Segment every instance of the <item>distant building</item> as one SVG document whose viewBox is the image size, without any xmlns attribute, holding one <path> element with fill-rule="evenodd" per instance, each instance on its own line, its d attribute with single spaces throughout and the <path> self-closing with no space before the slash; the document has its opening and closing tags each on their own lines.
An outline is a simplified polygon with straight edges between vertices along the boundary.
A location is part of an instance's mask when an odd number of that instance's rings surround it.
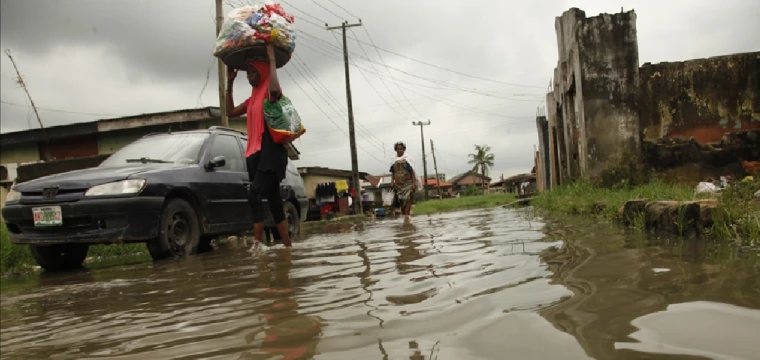
<svg viewBox="0 0 760 360">
<path fill-rule="evenodd" d="M 446 174 L 444 173 L 439 173 L 437 179 L 440 181 L 445 182 L 446 180 Z M 429 174 L 427 178 L 430 179 L 434 180 L 436 179 L 436 175 L 434 174 Z"/>
<path fill-rule="evenodd" d="M 450 197 L 453 192 L 453 184 L 440 179 L 436 180 L 434 178 L 430 179 L 425 182 L 425 186 L 428 192 L 428 197 L 438 197 L 438 188 L 440 187 L 442 197 Z"/>
<path fill-rule="evenodd" d="M 519 196 L 523 196 L 532 194 L 536 192 L 536 174 L 518 174 L 496 182 L 491 184 L 491 189 L 503 192 L 513 193 Z"/>
<path fill-rule="evenodd" d="M 474 171 L 469 171 L 458 175 L 454 177 L 448 182 L 452 184 L 452 190 L 458 192 L 463 191 L 470 185 L 474 185 L 480 189 L 484 188 L 484 181 L 486 186 L 491 183 L 491 178 L 487 176 L 483 178 L 482 174 L 478 173 Z"/>
</svg>

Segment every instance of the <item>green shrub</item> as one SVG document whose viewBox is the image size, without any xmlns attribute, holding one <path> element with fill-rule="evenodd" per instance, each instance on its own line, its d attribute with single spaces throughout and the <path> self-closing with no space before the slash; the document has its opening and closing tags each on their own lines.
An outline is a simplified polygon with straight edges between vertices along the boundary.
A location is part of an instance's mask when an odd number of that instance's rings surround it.
<svg viewBox="0 0 760 360">
<path fill-rule="evenodd" d="M 482 191 L 474 184 L 469 184 L 466 188 L 463 194 L 461 195 L 466 196 L 477 196 L 482 195 Z"/>
<path fill-rule="evenodd" d="M 737 241 L 746 244 L 760 244 L 760 201 L 753 196 L 760 188 L 760 178 L 750 181 L 742 182 L 728 188 L 723 191 L 720 196 L 720 204 L 717 210 L 713 214 L 714 227 L 710 230 L 710 235 L 715 238 Z"/>
<path fill-rule="evenodd" d="M 6 225 L 4 223 L 0 223 L 0 273 L 13 272 L 19 272 L 36 264 L 31 255 L 27 245 L 16 245 L 11 243 Z"/>
</svg>

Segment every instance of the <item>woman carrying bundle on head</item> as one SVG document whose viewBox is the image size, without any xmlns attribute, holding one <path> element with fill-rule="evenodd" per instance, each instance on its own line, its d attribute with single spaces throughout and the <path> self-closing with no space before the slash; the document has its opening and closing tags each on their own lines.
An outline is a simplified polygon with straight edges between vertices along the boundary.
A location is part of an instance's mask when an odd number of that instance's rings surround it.
<svg viewBox="0 0 760 360">
<path fill-rule="evenodd" d="M 416 167 L 410 156 L 406 154 L 406 145 L 402 142 L 397 142 L 394 146 L 397 155 L 390 169 L 392 181 L 392 187 L 398 201 L 398 205 L 403 215 L 409 217 L 415 191 L 421 188 L 421 182 L 416 173 Z"/>
</svg>

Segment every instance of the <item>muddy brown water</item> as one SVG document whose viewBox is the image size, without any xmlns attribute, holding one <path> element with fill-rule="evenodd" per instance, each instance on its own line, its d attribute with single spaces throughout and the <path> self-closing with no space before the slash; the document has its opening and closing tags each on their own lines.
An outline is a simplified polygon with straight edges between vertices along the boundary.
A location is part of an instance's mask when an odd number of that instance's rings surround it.
<svg viewBox="0 0 760 360">
<path fill-rule="evenodd" d="M 0 358 L 7 359 L 543 359 L 760 359 L 760 261 L 756 252 L 686 240 L 652 238 L 623 232 L 613 225 L 575 218 L 541 220 L 513 210 L 491 209 L 412 218 L 410 223 L 395 219 L 362 225 L 336 224 L 310 235 L 289 251 L 274 247 L 254 256 L 241 244 L 230 243 L 213 252 L 178 261 L 113 266 L 70 273 L 4 279 L 0 311 Z"/>
</svg>

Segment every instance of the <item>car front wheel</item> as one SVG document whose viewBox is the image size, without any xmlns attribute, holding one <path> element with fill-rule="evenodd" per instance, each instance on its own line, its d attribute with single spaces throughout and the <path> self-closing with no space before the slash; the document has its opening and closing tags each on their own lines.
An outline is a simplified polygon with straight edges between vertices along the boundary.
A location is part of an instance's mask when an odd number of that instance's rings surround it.
<svg viewBox="0 0 760 360">
<path fill-rule="evenodd" d="M 61 244 L 45 246 L 31 244 L 30 249 L 31 253 L 36 262 L 44 269 L 48 271 L 58 271 L 71 270 L 81 268 L 83 262 L 86 258 L 89 246 L 88 244 Z"/>
<path fill-rule="evenodd" d="M 192 206 L 186 200 L 176 198 L 168 201 L 162 212 L 159 232 L 158 237 L 148 242 L 148 248 L 151 255 L 154 260 L 180 257 L 188 255 L 196 251 L 200 240 L 200 231 L 197 214 Z"/>
</svg>

